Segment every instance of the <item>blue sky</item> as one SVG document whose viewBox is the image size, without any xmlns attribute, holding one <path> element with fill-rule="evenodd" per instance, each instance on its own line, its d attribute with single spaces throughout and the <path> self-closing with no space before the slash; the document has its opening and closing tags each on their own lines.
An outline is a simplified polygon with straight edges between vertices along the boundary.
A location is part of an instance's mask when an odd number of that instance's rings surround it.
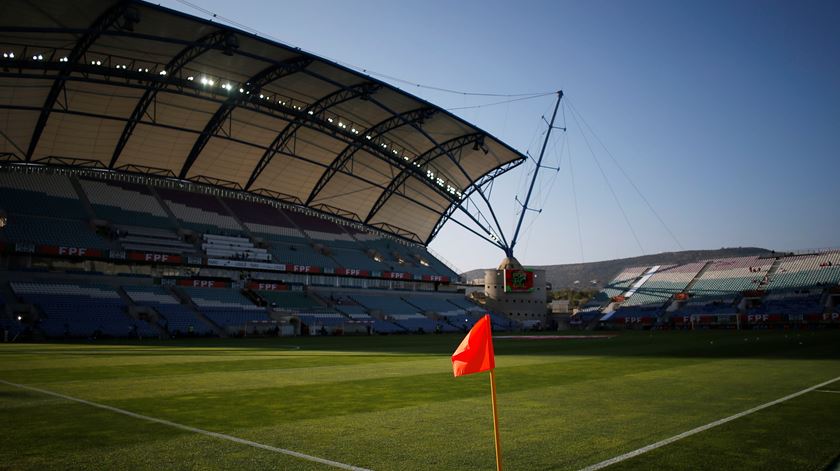
<svg viewBox="0 0 840 471">
<path fill-rule="evenodd" d="M 508 94 L 564 90 L 568 98 L 565 123 L 570 130 L 554 134 L 546 162 L 561 169 L 542 176 L 535 192 L 543 212 L 529 215 L 515 255 L 524 264 L 576 263 L 684 249 L 757 246 L 779 250 L 840 247 L 840 2 L 756 2 L 590 1 L 568 2 L 428 1 L 297 1 L 265 2 L 192 0 L 193 4 L 254 29 L 271 38 L 350 65 L 414 83 L 465 91 Z M 544 126 L 540 116 L 550 114 L 553 96 L 538 99 L 453 111 L 517 148 L 537 155 Z M 450 222 L 430 247 L 462 270 L 497 265 L 503 254 Z M 500 177 L 491 196 L 510 234 L 515 221 L 514 194 L 524 195 L 527 168 Z M 395 81 L 396 85 L 447 109 L 474 106 L 504 99 L 444 93 Z M 569 103 L 596 133 L 586 135 L 595 154 L 590 152 Z M 204 14 L 184 3 L 167 0 L 160 4 L 206 18 Z M 611 186 L 631 224 L 635 238 L 613 196 Z M 599 161 L 609 185 L 598 169 Z"/>
</svg>

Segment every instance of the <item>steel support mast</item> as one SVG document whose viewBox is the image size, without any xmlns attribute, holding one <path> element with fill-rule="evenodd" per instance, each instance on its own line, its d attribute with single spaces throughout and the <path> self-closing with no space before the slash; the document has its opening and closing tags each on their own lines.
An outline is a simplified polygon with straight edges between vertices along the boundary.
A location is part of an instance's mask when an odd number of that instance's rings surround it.
<svg viewBox="0 0 840 471">
<path fill-rule="evenodd" d="M 517 242 L 518 238 L 524 219 L 526 213 L 529 209 L 528 205 L 540 170 L 542 166 L 542 162 L 552 130 L 554 129 L 554 125 L 559 106 L 563 96 L 563 90 L 557 91 L 557 99 L 544 141 L 537 161 L 535 170 L 525 199 L 522 205 L 522 209 L 515 231 L 513 238 L 505 251 L 507 257 L 513 258 L 513 250 Z"/>
</svg>

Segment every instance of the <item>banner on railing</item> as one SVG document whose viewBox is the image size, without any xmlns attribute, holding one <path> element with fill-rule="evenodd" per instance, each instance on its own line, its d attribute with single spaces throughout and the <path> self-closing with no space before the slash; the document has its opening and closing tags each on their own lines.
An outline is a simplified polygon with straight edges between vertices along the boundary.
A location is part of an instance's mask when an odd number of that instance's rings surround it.
<svg viewBox="0 0 840 471">
<path fill-rule="evenodd" d="M 316 266 L 304 265 L 286 264 L 284 271 L 298 273 L 321 273 L 323 268 Z"/>
<path fill-rule="evenodd" d="M 290 289 L 289 285 L 283 283 L 261 282 L 251 281 L 246 284 L 247 288 L 252 290 L 267 291 L 289 291 Z"/>
<path fill-rule="evenodd" d="M 340 276 L 361 277 L 370 277 L 370 271 L 352 268 L 335 268 L 335 274 Z"/>
<path fill-rule="evenodd" d="M 439 282 L 444 283 L 449 283 L 450 279 L 448 276 L 436 275 L 423 275 L 422 278 L 423 281 Z"/>
<path fill-rule="evenodd" d="M 175 264 L 179 264 L 183 263 L 183 257 L 179 255 L 144 252 L 128 252 L 126 258 L 133 261 L 140 261 L 154 263 Z"/>
<path fill-rule="evenodd" d="M 230 282 L 226 281 L 218 280 L 196 279 L 178 279 L 175 283 L 179 286 L 191 287 L 204 288 L 227 288 L 230 286 Z"/>
<path fill-rule="evenodd" d="M 411 280 L 411 273 L 395 272 L 383 272 L 382 275 L 383 278 L 397 280 Z"/>
<path fill-rule="evenodd" d="M 37 246 L 36 252 L 39 254 L 53 255 L 88 258 L 97 258 L 102 257 L 102 253 L 101 249 L 81 247 L 58 246 L 46 245 Z"/>
</svg>

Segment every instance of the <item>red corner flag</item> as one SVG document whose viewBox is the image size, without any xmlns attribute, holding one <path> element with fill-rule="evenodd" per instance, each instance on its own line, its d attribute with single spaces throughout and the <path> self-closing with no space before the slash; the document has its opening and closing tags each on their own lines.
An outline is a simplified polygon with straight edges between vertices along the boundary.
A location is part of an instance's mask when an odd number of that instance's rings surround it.
<svg viewBox="0 0 840 471">
<path fill-rule="evenodd" d="M 491 370 L 495 368 L 494 352 L 493 348 L 490 316 L 486 315 L 476 323 L 465 337 L 452 356 L 453 370 L 455 377 Z"/>
</svg>

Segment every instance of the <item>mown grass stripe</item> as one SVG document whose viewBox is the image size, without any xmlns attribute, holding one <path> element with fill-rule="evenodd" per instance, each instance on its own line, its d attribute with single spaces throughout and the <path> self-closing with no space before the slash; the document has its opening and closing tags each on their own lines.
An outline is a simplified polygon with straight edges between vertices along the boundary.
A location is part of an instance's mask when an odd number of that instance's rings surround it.
<svg viewBox="0 0 840 471">
<path fill-rule="evenodd" d="M 354 471 L 372 471 L 367 469 L 286 449 L 276 447 L 225 434 L 206 430 L 132 412 L 122 409 L 78 398 L 31 386 L 0 380 L 0 384 L 40 393 L 70 401 L 76 402 L 142 420 L 149 421 L 176 428 L 257 448 L 287 455 L 337 468 Z"/>
<path fill-rule="evenodd" d="M 798 397 L 838 381 L 840 381 L 840 376 L 770 402 L 763 404 L 730 416 L 690 430 L 638 449 L 589 466 L 585 467 L 580 471 L 596 471 L 648 452 L 690 436 L 694 435 L 762 410 Z"/>
</svg>

